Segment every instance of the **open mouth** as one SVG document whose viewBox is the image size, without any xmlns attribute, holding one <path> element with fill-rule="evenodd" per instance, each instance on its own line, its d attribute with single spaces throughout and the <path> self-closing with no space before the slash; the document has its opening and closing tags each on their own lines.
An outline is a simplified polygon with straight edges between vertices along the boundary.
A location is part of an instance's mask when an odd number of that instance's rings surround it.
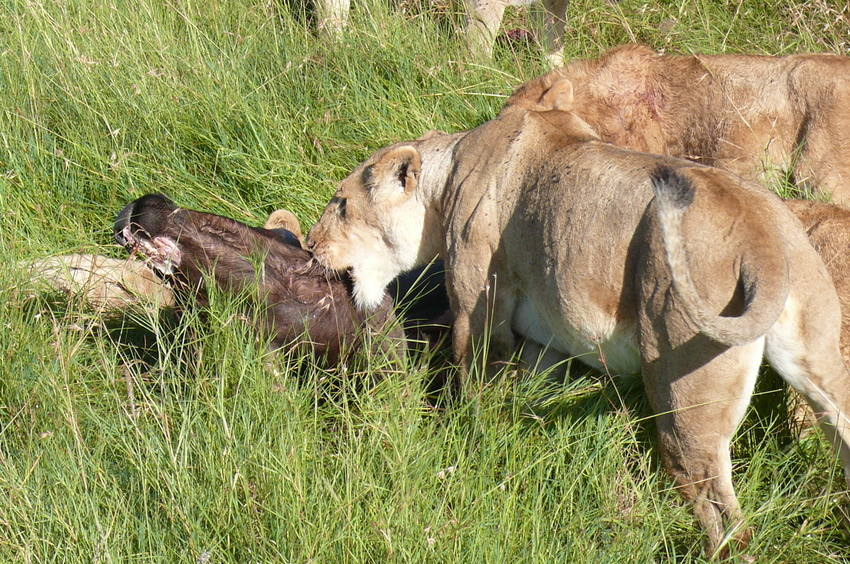
<svg viewBox="0 0 850 564">
<path fill-rule="evenodd" d="M 339 277 L 341 275 L 350 275 L 353 267 L 352 265 L 341 267 L 335 267 L 329 259 L 326 253 L 322 252 L 322 249 L 317 249 L 315 248 L 311 250 L 312 260 L 324 269 L 326 273 Z"/>
<path fill-rule="evenodd" d="M 320 268 L 324 276 L 329 279 L 338 280 L 349 278 L 351 274 L 351 267 L 348 267 L 340 269 L 334 268 L 325 260 L 323 260 L 323 254 L 308 250 L 311 258 L 304 264 L 304 273 L 316 267 Z"/>
<path fill-rule="evenodd" d="M 131 227 L 129 223 L 115 233 L 116 240 L 129 251 L 131 255 L 141 255 L 149 266 L 161 274 L 170 276 L 174 275 L 182 260 L 182 253 L 176 243 L 171 238 L 157 236 L 152 238 L 138 237 L 139 233 L 144 231 L 140 226 L 136 226 L 136 234 Z"/>
</svg>

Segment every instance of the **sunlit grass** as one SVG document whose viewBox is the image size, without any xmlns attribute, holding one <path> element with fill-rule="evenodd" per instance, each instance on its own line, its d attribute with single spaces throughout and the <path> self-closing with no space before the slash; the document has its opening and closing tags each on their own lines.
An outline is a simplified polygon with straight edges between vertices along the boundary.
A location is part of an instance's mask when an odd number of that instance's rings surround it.
<svg viewBox="0 0 850 564">
<path fill-rule="evenodd" d="M 509 375 L 468 400 L 435 402 L 426 392 L 437 362 L 370 357 L 327 370 L 299 352 L 271 354 L 264 340 L 241 321 L 239 303 L 222 298 L 207 313 L 189 312 L 178 319 L 147 310 L 108 322 L 59 295 L 30 295 L 20 261 L 50 254 L 85 251 L 120 256 L 111 235 L 113 216 L 131 199 L 152 191 L 165 192 L 179 203 L 259 225 L 273 208 L 288 207 L 309 227 L 340 179 L 375 148 L 434 129 L 463 130 L 494 116 L 512 87 L 544 70 L 533 48 L 500 43 L 493 63 L 468 63 L 455 31 L 462 21 L 460 3 L 355 3 L 350 29 L 333 41 L 315 35 L 302 9 L 285 2 L 108 2 L 12 0 L 4 3 L 0 27 L 0 362 L 0 561 L 370 562 L 638 562 L 701 559 L 702 534 L 652 455 L 652 419 L 643 403 L 639 381 L 586 374 L 579 367 L 568 382 Z M 849 26 L 839 2 L 661 2 L 576 0 L 572 5 L 567 57 L 593 55 L 620 42 L 638 40 L 671 51 L 788 53 L 803 50 L 847 51 Z M 805 562 L 840 561 L 847 557 L 848 537 L 839 466 L 818 433 L 788 445 L 774 420 L 749 416 L 735 444 L 735 476 L 741 502 L 758 531 L 750 551 L 762 561 Z M 510 10 L 507 26 L 528 26 L 527 10 Z"/>
</svg>

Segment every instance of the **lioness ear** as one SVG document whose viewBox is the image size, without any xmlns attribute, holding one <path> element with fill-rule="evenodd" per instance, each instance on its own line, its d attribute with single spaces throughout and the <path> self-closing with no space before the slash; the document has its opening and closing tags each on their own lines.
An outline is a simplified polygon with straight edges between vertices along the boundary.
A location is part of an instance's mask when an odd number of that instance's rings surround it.
<svg viewBox="0 0 850 564">
<path fill-rule="evenodd" d="M 540 97 L 539 105 L 548 110 L 553 110 L 570 111 L 573 107 L 574 95 L 573 86 L 570 80 L 566 78 L 560 78 L 551 85 Z"/>
<path fill-rule="evenodd" d="M 408 145 L 404 145 L 389 150 L 373 164 L 365 168 L 363 172 L 363 183 L 367 188 L 373 201 L 397 201 L 412 194 L 417 187 L 421 164 L 421 156 L 415 147 Z"/>
<path fill-rule="evenodd" d="M 278 209 L 270 214 L 263 227 L 270 230 L 275 229 L 284 229 L 289 231 L 294 234 L 299 241 L 303 240 L 303 236 L 300 228 L 300 224 L 296 216 L 288 210 L 284 209 Z"/>
</svg>

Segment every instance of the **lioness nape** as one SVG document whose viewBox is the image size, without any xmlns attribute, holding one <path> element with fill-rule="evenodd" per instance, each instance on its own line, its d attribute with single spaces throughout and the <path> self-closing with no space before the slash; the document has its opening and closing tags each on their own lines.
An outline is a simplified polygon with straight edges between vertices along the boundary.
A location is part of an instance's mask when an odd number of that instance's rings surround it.
<svg viewBox="0 0 850 564">
<path fill-rule="evenodd" d="M 351 271 L 356 303 L 366 311 L 379 305 L 385 285 L 397 274 L 440 255 L 446 262 L 448 288 L 455 317 L 453 348 L 458 359 L 468 363 L 473 346 L 489 324 L 491 361 L 514 352 L 514 331 L 533 341 L 598 365 L 601 353 L 611 370 L 621 373 L 641 372 L 651 407 L 657 414 L 660 456 L 706 532 L 709 555 L 727 552 L 727 534 L 744 546 L 751 537 L 733 489 L 729 443 L 749 401 L 762 357 L 766 356 L 782 377 L 808 400 L 839 451 L 846 476 L 850 476 L 850 380 L 839 351 L 840 311 L 834 285 L 797 219 L 776 196 L 725 171 L 675 159 L 625 150 L 600 141 L 590 126 L 572 111 L 573 97 L 570 81 L 559 81 L 543 92 L 533 105 L 505 110 L 499 117 L 469 132 L 435 135 L 381 149 L 344 180 L 307 240 L 316 258 L 332 269 Z M 539 248 L 529 253 L 529 241 L 537 241 Z"/>
<path fill-rule="evenodd" d="M 724 168 L 751 180 L 784 174 L 800 187 L 831 195 L 835 203 L 850 207 L 850 57 L 827 54 L 802 54 L 779 57 L 744 55 L 662 55 L 640 45 L 626 45 L 612 49 L 596 59 L 578 60 L 518 87 L 507 106 L 536 104 L 542 92 L 559 79 L 567 78 L 575 85 L 575 113 L 591 125 L 603 140 L 631 149 L 680 157 Z"/>
</svg>

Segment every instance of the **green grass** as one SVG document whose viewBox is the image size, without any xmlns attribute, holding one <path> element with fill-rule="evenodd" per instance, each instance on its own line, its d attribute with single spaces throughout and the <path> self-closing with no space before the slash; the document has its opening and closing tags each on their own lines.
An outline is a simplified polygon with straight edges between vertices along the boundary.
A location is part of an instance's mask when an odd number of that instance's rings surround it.
<svg viewBox="0 0 850 564">
<path fill-rule="evenodd" d="M 374 357 L 328 372 L 297 356 L 273 355 L 240 323 L 232 323 L 237 307 L 226 300 L 215 304 L 205 322 L 191 314 L 176 322 L 138 311 L 118 327 L 54 296 L 31 296 L 20 260 L 72 251 L 122 255 L 111 240 L 111 221 L 126 201 L 159 190 L 183 204 L 257 224 L 278 206 L 294 210 L 306 226 L 314 222 L 336 183 L 375 148 L 434 129 L 468 129 L 493 116 L 513 87 L 544 70 L 534 49 L 501 44 L 491 65 L 467 63 L 459 40 L 460 4 L 355 2 L 350 30 L 333 42 L 315 36 L 303 7 L 281 1 L 163 1 L 0 0 L 0 359 L 0 561 L 229 562 L 634 562 L 700 560 L 701 533 L 652 454 L 652 424 L 636 382 L 578 374 L 570 382 L 553 385 L 541 377 L 507 379 L 448 409 L 431 409 L 424 395 L 430 369 L 421 361 L 396 366 Z M 573 1 L 566 56 L 591 56 L 618 43 L 635 39 L 672 52 L 847 52 L 850 39 L 848 12 L 841 2 L 635 1 Z M 750 552 L 765 562 L 842 562 L 850 552 L 840 469 L 818 433 L 786 445 L 776 422 L 751 414 L 740 432 L 734 449 L 738 495 L 757 532 Z M 507 16 L 509 26 L 527 26 L 528 11 L 513 9 Z M 138 335 L 147 335 L 149 348 L 138 345 Z"/>
</svg>

